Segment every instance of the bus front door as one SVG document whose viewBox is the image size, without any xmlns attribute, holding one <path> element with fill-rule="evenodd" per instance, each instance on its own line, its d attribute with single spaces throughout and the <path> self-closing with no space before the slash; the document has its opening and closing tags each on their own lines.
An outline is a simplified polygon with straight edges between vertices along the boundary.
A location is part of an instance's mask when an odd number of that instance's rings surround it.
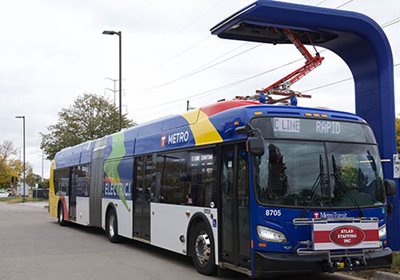
<svg viewBox="0 0 400 280">
<path fill-rule="evenodd" d="M 153 176 L 154 166 L 151 156 L 143 156 L 136 159 L 136 181 L 133 200 L 134 200 L 134 213 L 133 218 L 134 236 L 141 239 L 150 240 L 150 213 L 151 191 L 151 185 L 153 182 L 152 174 Z"/>
<path fill-rule="evenodd" d="M 250 242 L 249 233 L 250 229 L 249 216 L 249 184 L 248 159 L 245 144 L 237 144 L 235 145 L 223 146 L 222 153 L 221 184 L 221 199 L 222 239 L 222 260 L 235 266 L 249 269 L 250 265 Z"/>
<path fill-rule="evenodd" d="M 76 221 L 76 167 L 74 167 L 70 169 L 70 175 L 69 194 L 69 216 L 72 221 Z"/>
</svg>

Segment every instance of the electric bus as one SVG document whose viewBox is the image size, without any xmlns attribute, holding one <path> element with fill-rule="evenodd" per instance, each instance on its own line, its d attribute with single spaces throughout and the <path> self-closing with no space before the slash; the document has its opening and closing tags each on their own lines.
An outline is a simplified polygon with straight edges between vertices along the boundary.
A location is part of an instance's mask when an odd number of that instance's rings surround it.
<svg viewBox="0 0 400 280">
<path fill-rule="evenodd" d="M 331 272 L 391 267 L 392 251 L 387 245 L 386 229 L 387 197 L 395 193 L 394 182 L 384 179 L 377 143 L 371 129 L 363 119 L 354 114 L 330 110 L 290 106 L 274 106 L 248 100 L 231 100 L 221 102 L 123 130 L 111 135 L 61 150 L 56 155 L 51 168 L 49 212 L 62 225 L 74 223 L 86 226 L 103 228 L 110 241 L 117 242 L 123 237 L 143 242 L 191 257 L 195 267 L 201 274 L 212 275 L 219 268 L 231 269 L 253 277 L 286 273 Z"/>
</svg>

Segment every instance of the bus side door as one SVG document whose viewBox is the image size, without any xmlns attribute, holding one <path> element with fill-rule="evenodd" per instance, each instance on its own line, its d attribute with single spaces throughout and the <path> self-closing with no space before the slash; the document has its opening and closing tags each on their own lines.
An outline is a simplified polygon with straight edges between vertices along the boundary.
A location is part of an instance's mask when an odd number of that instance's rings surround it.
<svg viewBox="0 0 400 280">
<path fill-rule="evenodd" d="M 136 182 L 133 195 L 134 211 L 133 219 L 134 237 L 141 238 L 141 239 L 150 240 L 150 213 L 151 191 L 152 184 L 154 183 L 153 175 L 155 167 L 151 156 L 142 156 L 136 158 L 135 173 L 136 178 Z"/>
<path fill-rule="evenodd" d="M 249 215 L 249 183 L 248 160 L 245 144 L 238 144 L 234 145 L 227 145 L 222 147 L 222 156 L 220 186 L 221 211 L 222 227 L 219 228 L 222 232 L 221 238 L 222 246 L 222 260 L 239 267 L 249 268 L 250 264 L 250 240 L 249 235 L 250 230 Z"/>
</svg>

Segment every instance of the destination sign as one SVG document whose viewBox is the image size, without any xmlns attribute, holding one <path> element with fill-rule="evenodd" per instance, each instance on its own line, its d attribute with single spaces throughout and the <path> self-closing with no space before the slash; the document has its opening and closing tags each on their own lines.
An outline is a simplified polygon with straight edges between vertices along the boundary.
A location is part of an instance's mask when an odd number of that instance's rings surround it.
<svg viewBox="0 0 400 280">
<path fill-rule="evenodd" d="M 275 131 L 288 132 L 299 133 L 300 131 L 300 121 L 299 119 L 285 118 L 274 118 L 273 123 L 273 130 Z"/>
<path fill-rule="evenodd" d="M 264 138 L 302 139 L 313 140 L 331 141 L 352 142 L 375 143 L 375 140 L 371 130 L 368 125 L 360 123 L 314 119 L 292 118 L 286 118 L 276 117 L 272 118 L 264 117 L 260 117 L 252 120 L 251 122 L 252 126 L 259 129 Z"/>
</svg>

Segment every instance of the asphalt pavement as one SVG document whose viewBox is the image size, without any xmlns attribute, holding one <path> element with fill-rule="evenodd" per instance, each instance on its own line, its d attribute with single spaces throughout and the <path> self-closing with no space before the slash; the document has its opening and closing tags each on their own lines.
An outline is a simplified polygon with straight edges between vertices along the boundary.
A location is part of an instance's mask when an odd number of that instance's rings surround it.
<svg viewBox="0 0 400 280">
<path fill-rule="evenodd" d="M 209 277 L 199 274 L 192 265 L 190 258 L 132 240 L 126 240 L 120 244 L 113 244 L 109 242 L 102 230 L 72 225 L 64 227 L 59 226 L 55 220 L 49 216 L 44 203 L 38 204 L 33 203 L 13 204 L 0 203 L 0 280 L 38 280 L 55 279 L 59 280 L 90 279 L 102 280 L 147 279 L 232 279 L 249 279 L 243 275 L 236 273 L 228 273 L 222 276 Z M 281 279 L 311 280 L 316 279 L 348 279 L 347 276 L 326 274 L 312 276 L 308 275 L 276 278 Z"/>
</svg>

